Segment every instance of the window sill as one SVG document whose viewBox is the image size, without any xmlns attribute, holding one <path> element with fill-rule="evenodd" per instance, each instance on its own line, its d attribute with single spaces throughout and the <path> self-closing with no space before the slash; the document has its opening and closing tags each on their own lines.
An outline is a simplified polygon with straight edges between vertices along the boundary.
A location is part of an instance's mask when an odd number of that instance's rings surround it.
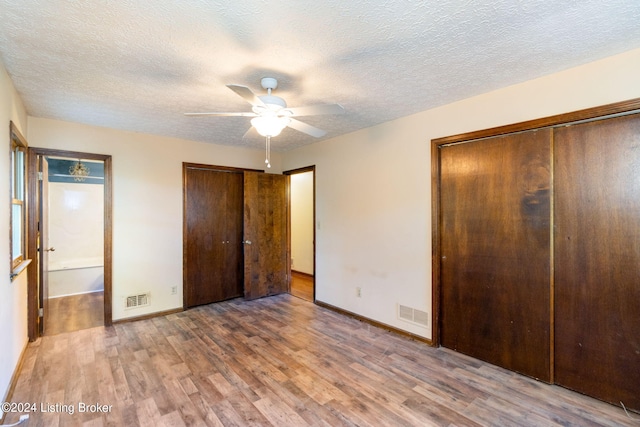
<svg viewBox="0 0 640 427">
<path fill-rule="evenodd" d="M 27 266 L 31 263 L 32 259 L 28 259 L 23 261 L 17 266 L 13 269 L 10 275 L 10 281 L 13 281 L 21 272 L 25 270 Z"/>
</svg>

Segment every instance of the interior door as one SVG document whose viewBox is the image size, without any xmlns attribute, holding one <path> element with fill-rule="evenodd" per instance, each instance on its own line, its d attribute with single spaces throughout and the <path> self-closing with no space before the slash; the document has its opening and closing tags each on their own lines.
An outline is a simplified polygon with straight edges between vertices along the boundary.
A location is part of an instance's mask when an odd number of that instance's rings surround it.
<svg viewBox="0 0 640 427">
<path fill-rule="evenodd" d="M 242 244 L 243 174 L 237 171 L 218 170 L 205 166 L 186 166 L 184 180 L 185 227 L 184 234 L 184 298 L 186 307 L 190 307 L 225 300 L 243 295 L 242 266 Z"/>
<path fill-rule="evenodd" d="M 555 248 L 555 377 L 558 384 L 618 405 L 621 401 L 629 408 L 640 410 L 640 289 L 640 115 L 635 115 L 558 128 L 555 133 L 555 182 L 554 186 Z"/>
<path fill-rule="evenodd" d="M 550 382 L 550 130 L 541 130 L 440 147 L 441 271 L 441 345 L 491 363 Z"/>
<path fill-rule="evenodd" d="M 39 285 L 38 289 L 39 308 L 40 314 L 38 318 L 38 325 L 40 337 L 44 335 L 46 331 L 46 325 L 48 321 L 49 311 L 49 288 L 48 284 L 49 268 L 49 252 L 56 249 L 49 246 L 49 215 L 48 208 L 49 204 L 48 177 L 48 164 L 47 159 L 43 156 L 38 156 L 38 170 L 39 174 L 38 193 L 38 198 L 39 248 L 38 253 L 39 257 L 38 270 Z"/>
<path fill-rule="evenodd" d="M 245 172 L 244 177 L 244 295 L 246 299 L 251 299 L 288 292 L 289 275 L 288 232 L 287 222 L 288 216 L 288 180 L 288 176 L 253 172 Z"/>
</svg>

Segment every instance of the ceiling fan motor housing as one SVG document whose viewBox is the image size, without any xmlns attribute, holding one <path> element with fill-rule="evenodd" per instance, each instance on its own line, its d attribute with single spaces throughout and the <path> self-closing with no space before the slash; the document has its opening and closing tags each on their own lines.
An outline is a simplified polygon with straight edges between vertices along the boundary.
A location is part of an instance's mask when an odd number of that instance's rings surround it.
<svg viewBox="0 0 640 427">
<path fill-rule="evenodd" d="M 280 97 L 272 95 L 263 95 L 259 97 L 263 103 L 267 105 L 270 109 L 276 111 L 286 107 L 287 105 L 284 99 Z"/>
</svg>

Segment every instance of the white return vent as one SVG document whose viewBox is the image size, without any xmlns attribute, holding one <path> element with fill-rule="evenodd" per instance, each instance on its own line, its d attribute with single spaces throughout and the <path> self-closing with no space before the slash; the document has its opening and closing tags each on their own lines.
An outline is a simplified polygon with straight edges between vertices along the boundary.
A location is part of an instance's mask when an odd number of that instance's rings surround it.
<svg viewBox="0 0 640 427">
<path fill-rule="evenodd" d="M 141 294 L 128 296 L 125 299 L 125 309 L 129 309 L 134 308 L 150 305 L 150 293 L 146 292 Z"/>
<path fill-rule="evenodd" d="M 429 323 L 429 316 L 427 312 L 412 308 L 404 305 L 398 304 L 398 318 L 402 320 L 410 322 L 424 327 L 428 327 Z"/>
</svg>

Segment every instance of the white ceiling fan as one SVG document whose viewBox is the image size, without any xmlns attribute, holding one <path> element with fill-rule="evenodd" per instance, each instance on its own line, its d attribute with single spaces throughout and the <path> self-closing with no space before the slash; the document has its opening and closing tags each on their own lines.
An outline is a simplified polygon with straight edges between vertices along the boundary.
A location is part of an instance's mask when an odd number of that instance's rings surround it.
<svg viewBox="0 0 640 427">
<path fill-rule="evenodd" d="M 252 127 L 245 133 L 245 137 L 254 129 L 267 139 L 266 148 L 267 158 L 265 162 L 270 168 L 270 138 L 279 135 L 284 128 L 288 127 L 317 138 L 323 137 L 326 133 L 325 131 L 298 120 L 293 117 L 302 116 L 341 114 L 345 112 L 344 108 L 338 104 L 317 105 L 304 107 L 288 108 L 284 99 L 272 94 L 272 90 L 277 89 L 277 79 L 269 77 L 261 78 L 261 87 L 267 90 L 267 95 L 258 96 L 246 86 L 229 84 L 228 87 L 252 105 L 252 112 L 214 112 L 184 113 L 188 116 L 231 116 L 252 117 L 251 123 Z"/>
</svg>

